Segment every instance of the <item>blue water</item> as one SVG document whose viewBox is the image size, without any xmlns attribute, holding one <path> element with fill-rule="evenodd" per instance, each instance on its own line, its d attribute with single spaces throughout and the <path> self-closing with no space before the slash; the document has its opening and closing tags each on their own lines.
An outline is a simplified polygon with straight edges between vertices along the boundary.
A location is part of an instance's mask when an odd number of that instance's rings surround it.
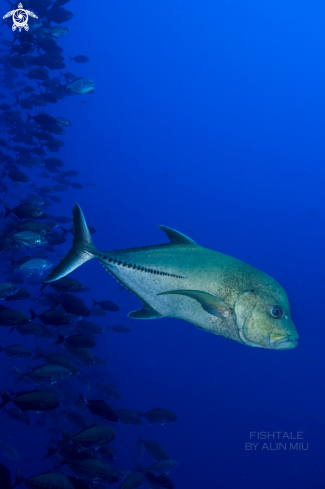
<svg viewBox="0 0 325 489">
<path fill-rule="evenodd" d="M 140 301 L 128 293 L 94 260 L 70 274 L 92 289 L 80 295 L 89 308 L 93 299 L 115 301 L 121 310 L 93 320 L 102 326 L 124 324 L 132 328 L 131 334 L 115 334 L 112 330 L 97 338 L 96 356 L 112 360 L 102 371 L 111 373 L 123 394 L 122 401 L 108 401 L 116 409 L 125 407 L 143 412 L 156 407 L 169 408 L 179 416 L 175 423 L 151 426 L 145 421 L 138 427 L 114 424 L 118 466 L 133 471 L 138 430 L 145 439 L 156 439 L 179 464 L 169 475 L 177 488 L 324 488 L 324 374 L 323 361 L 324 323 L 323 304 L 325 279 L 324 262 L 324 156 L 325 8 L 322 2 L 194 1 L 171 1 L 77 2 L 73 0 L 63 7 L 75 13 L 68 23 L 71 32 L 57 42 L 63 49 L 68 71 L 96 80 L 95 93 L 68 97 L 44 108 L 54 117 L 65 116 L 73 122 L 61 139 L 66 143 L 55 156 L 65 161 L 65 169 L 76 169 L 85 188 L 58 194 L 64 203 L 52 206 L 52 214 L 70 216 L 74 201 L 80 203 L 88 223 L 97 229 L 93 239 L 99 249 L 109 250 L 163 243 L 167 240 L 156 224 L 164 224 L 185 233 L 202 246 L 234 256 L 266 272 L 282 284 L 287 292 L 300 339 L 296 350 L 278 351 L 247 347 L 196 329 L 193 325 L 173 319 L 138 321 L 127 318 L 127 313 L 140 307 Z M 19 451 L 19 462 L 0 456 L 13 475 L 18 467 L 26 478 L 54 468 L 56 460 L 41 461 L 52 438 L 60 439 L 61 417 L 45 416 L 45 428 L 34 423 L 38 415 L 32 414 L 30 427 L 0 414 L 1 438 Z M 251 432 L 283 432 L 295 438 L 300 431 L 304 450 L 289 450 L 290 440 L 264 440 L 260 440 L 256 450 L 247 450 Z M 36 364 L 30 360 L 12 360 L 1 354 L 2 390 L 12 389 L 15 377 L 8 374 L 16 366 L 27 371 Z M 5 345 L 16 343 L 50 349 L 53 341 L 18 335 L 3 326 L 1 336 Z M 49 257 L 55 264 L 71 246 L 71 237 Z M 68 55 L 84 54 L 91 59 L 87 64 L 68 63 Z M 71 379 L 72 387 L 96 398 L 79 380 Z M 22 168 L 39 185 L 48 185 L 35 171 Z M 28 300 L 14 303 L 16 308 L 27 313 L 32 304 Z M 7 25 L 1 26 L 2 38 L 13 38 Z M 39 293 L 39 287 L 29 288 L 35 298 Z M 287 441 L 287 451 L 275 444 Z M 10 7 L 2 1 L 3 14 Z M 87 371 L 96 377 L 97 369 Z M 144 466 L 154 461 L 143 459 Z M 33 384 L 21 384 L 29 390 Z M 23 183 L 18 192 L 28 187 Z"/>
</svg>

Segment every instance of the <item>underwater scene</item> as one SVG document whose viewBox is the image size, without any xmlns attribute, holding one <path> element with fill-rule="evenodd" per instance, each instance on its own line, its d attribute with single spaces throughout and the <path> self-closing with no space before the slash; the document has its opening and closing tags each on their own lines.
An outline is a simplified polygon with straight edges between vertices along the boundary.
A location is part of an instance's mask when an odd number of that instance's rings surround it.
<svg viewBox="0 0 325 489">
<path fill-rule="evenodd" d="M 55 489 L 218 489 L 325 489 L 324 440 L 325 379 L 323 366 L 325 269 L 324 265 L 325 221 L 324 190 L 325 132 L 325 9 L 324 2 L 200 0 L 99 0 L 95 2 L 68 0 L 1 1 L 0 65 L 0 488 Z"/>
</svg>

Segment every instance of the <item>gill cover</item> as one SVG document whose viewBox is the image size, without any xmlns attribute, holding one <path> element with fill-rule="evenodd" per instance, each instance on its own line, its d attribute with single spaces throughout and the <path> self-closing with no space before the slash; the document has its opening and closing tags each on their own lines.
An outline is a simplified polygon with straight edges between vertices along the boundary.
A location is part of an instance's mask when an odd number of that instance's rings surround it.
<svg viewBox="0 0 325 489">
<path fill-rule="evenodd" d="M 253 316 L 255 308 L 256 308 L 258 299 L 256 295 L 253 290 L 245 290 L 238 296 L 235 302 L 233 310 L 235 323 L 240 337 L 243 342 L 247 345 L 254 347 L 261 347 L 258 343 L 259 336 L 257 331 L 258 325 L 256 325 L 256 330 L 254 335 L 254 325 Z"/>
</svg>

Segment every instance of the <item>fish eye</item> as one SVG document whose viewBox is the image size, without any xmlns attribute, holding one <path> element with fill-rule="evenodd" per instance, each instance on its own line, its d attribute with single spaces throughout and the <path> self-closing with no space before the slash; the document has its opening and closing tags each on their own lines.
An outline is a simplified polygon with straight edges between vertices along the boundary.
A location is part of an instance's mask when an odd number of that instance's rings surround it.
<svg viewBox="0 0 325 489">
<path fill-rule="evenodd" d="M 280 308 L 275 306 L 271 310 L 271 315 L 276 318 L 281 318 L 283 316 L 283 312 Z"/>
</svg>

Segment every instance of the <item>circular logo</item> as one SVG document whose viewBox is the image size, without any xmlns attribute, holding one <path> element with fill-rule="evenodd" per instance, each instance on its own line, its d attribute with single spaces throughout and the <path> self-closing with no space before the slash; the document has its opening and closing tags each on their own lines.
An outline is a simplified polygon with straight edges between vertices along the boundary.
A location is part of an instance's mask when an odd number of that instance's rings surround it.
<svg viewBox="0 0 325 489">
<path fill-rule="evenodd" d="M 14 25 L 19 29 L 25 28 L 27 25 L 28 19 L 28 15 L 25 9 L 18 9 L 14 12 L 13 19 Z"/>
</svg>

